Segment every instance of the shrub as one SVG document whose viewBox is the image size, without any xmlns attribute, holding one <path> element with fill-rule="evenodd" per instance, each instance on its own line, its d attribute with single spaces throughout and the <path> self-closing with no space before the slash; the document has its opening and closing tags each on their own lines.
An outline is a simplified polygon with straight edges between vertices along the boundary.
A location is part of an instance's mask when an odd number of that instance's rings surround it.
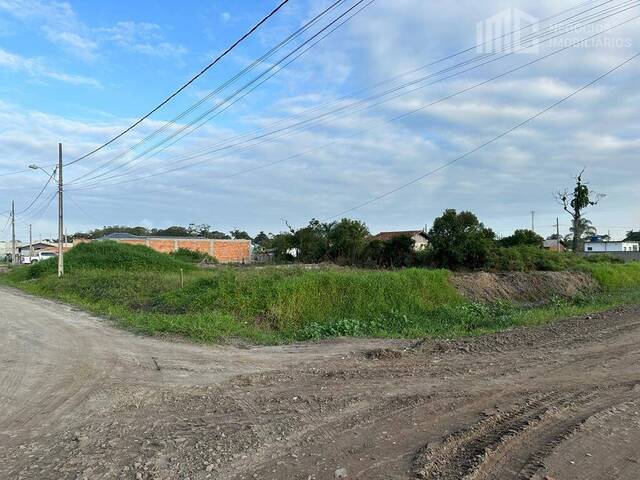
<svg viewBox="0 0 640 480">
<path fill-rule="evenodd" d="M 174 252 L 169 255 L 178 260 L 189 263 L 199 263 L 206 260 L 209 263 L 218 263 L 217 259 L 203 252 L 199 252 L 183 248 L 180 248 Z"/>
<path fill-rule="evenodd" d="M 485 227 L 472 212 L 462 212 L 458 213 L 452 208 L 444 212 L 442 216 L 436 219 L 428 235 L 433 260 L 438 267 L 455 269 L 464 268 L 473 269 L 485 267 L 489 260 L 494 244 L 495 232 Z"/>
<path fill-rule="evenodd" d="M 541 247 L 544 241 L 543 237 L 540 236 L 533 231 L 524 229 L 519 229 L 514 232 L 511 236 L 505 237 L 498 241 L 499 245 L 504 247 L 525 246 L 536 246 Z"/>
<path fill-rule="evenodd" d="M 76 270 L 87 269 L 98 269 L 134 271 L 177 271 L 181 268 L 186 269 L 195 268 L 190 265 L 165 254 L 157 252 L 145 246 L 126 244 L 110 241 L 85 243 L 74 247 L 65 254 L 65 270 L 70 273 Z M 28 277 L 36 278 L 57 272 L 57 257 L 28 266 Z"/>
</svg>

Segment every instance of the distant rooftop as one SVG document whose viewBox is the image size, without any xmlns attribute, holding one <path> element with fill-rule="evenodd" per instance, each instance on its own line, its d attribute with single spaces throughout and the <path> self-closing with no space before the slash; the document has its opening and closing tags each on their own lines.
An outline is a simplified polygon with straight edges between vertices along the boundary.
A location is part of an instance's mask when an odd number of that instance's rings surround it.
<svg viewBox="0 0 640 480">
<path fill-rule="evenodd" d="M 426 233 L 422 230 L 410 230 L 408 231 L 393 231 L 381 232 L 371 237 L 372 238 L 378 240 L 387 241 L 400 236 L 407 236 L 412 237 L 416 235 L 421 235 L 427 237 Z"/>
</svg>

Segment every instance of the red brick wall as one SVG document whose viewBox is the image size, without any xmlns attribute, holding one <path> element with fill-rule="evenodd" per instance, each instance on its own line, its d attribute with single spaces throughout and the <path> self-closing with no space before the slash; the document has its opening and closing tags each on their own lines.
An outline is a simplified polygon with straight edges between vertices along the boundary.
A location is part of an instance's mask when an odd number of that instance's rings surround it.
<svg viewBox="0 0 640 480">
<path fill-rule="evenodd" d="M 121 243 L 137 245 L 145 245 L 161 253 L 171 253 L 179 248 L 183 248 L 212 255 L 221 263 L 250 263 L 250 246 L 251 242 L 247 240 L 220 240 L 198 239 L 173 239 L 152 238 L 148 239 L 114 239 Z M 90 242 L 91 240 L 78 239 L 75 243 L 81 243 Z"/>
<path fill-rule="evenodd" d="M 149 239 L 147 245 L 154 250 L 163 253 L 170 253 L 176 250 L 175 245 L 176 243 L 174 239 L 167 240 Z"/>
<path fill-rule="evenodd" d="M 246 263 L 250 262 L 250 240 L 213 240 L 214 254 L 213 256 L 222 263 Z"/>
<path fill-rule="evenodd" d="M 211 240 L 194 240 L 188 239 L 190 240 L 178 240 L 178 248 L 182 248 L 197 252 L 208 254 L 210 253 L 210 248 Z"/>
</svg>

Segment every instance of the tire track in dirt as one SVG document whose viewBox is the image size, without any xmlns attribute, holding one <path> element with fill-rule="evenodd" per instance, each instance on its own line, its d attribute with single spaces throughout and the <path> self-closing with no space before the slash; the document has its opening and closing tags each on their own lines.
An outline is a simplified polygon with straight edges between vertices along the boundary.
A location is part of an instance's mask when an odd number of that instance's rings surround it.
<svg viewBox="0 0 640 480">
<path fill-rule="evenodd" d="M 554 448 L 590 418 L 630 398 L 633 394 L 635 385 L 597 391 L 587 391 L 568 394 L 555 392 L 537 395 L 531 400 L 506 412 L 500 412 L 482 420 L 471 427 L 447 437 L 443 443 L 438 445 L 428 445 L 419 451 L 414 461 L 414 473 L 420 479 L 462 479 L 466 480 L 529 479 L 535 474 Z"/>
</svg>

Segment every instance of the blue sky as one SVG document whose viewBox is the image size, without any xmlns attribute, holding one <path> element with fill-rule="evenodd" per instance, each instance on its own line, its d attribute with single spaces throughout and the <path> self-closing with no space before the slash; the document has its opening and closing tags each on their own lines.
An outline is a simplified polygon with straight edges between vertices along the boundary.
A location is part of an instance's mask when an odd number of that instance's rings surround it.
<svg viewBox="0 0 640 480">
<path fill-rule="evenodd" d="M 419 0 L 377 1 L 268 82 L 192 134 L 154 157 L 135 160 L 131 147 L 269 49 L 330 3 L 322 0 L 293 0 L 266 25 L 168 106 L 110 148 L 68 169 L 67 223 L 70 232 L 110 224 L 140 224 L 160 226 L 205 222 L 220 230 L 280 231 L 284 220 L 300 226 L 313 217 L 323 219 L 388 190 L 467 151 L 550 104 L 640 50 L 637 6 L 596 24 L 600 29 L 631 21 L 597 38 L 601 41 L 570 49 L 510 75 L 392 123 L 385 121 L 561 48 L 543 43 L 538 53 L 517 54 L 478 69 L 409 93 L 371 109 L 333 118 L 328 123 L 246 149 L 198 158 L 199 164 L 159 174 L 184 156 L 242 134 L 329 104 L 339 106 L 363 98 L 357 91 L 475 44 L 477 23 L 513 7 L 540 19 L 580 4 L 576 1 L 439 1 Z M 66 159 L 75 158 L 113 136 L 183 83 L 277 4 L 273 1 L 100 2 L 94 1 L 0 0 L 0 175 L 23 168 L 30 163 L 48 164 L 55 160 L 57 141 L 64 142 Z M 640 228 L 637 150 L 640 145 L 640 94 L 636 87 L 640 64 L 636 61 L 538 121 L 452 167 L 394 195 L 349 214 L 366 221 L 372 230 L 420 228 L 448 207 L 471 210 L 501 234 L 530 225 L 530 210 L 536 210 L 540 233 L 550 234 L 557 215 L 568 224 L 551 193 L 571 184 L 571 177 L 585 165 L 593 187 L 609 196 L 588 215 L 600 231 L 620 236 L 625 229 Z M 39 172 L 29 171 L 1 178 L 0 197 L 3 207 L 15 198 L 18 210 L 28 204 L 47 179 Z M 21 233 L 29 222 L 44 237 L 54 230 L 55 210 L 45 206 L 53 185 L 31 211 L 17 217 Z M 77 178 L 108 161 L 121 176 L 99 185 Z M 570 42 L 593 35 L 595 26 L 565 33 L 562 38 Z M 268 167 L 263 166 L 293 156 L 297 157 Z M 216 104 L 217 94 L 202 108 Z M 615 0 L 607 8 L 625 3 Z M 356 1 L 347 0 L 343 10 Z"/>
</svg>

